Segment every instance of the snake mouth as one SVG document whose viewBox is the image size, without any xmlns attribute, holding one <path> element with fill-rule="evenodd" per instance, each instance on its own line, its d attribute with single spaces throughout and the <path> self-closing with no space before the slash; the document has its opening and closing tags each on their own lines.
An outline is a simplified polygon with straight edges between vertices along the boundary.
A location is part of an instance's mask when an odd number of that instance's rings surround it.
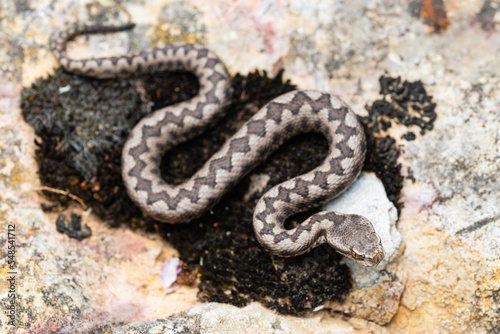
<svg viewBox="0 0 500 334">
<path fill-rule="evenodd" d="M 357 263 L 367 267 L 374 267 L 378 265 L 384 260 L 385 256 L 385 252 L 381 249 L 382 250 L 377 250 L 376 253 L 371 256 L 360 256 L 354 257 L 352 253 L 345 253 L 341 252 L 341 254 L 351 259 Z"/>
</svg>

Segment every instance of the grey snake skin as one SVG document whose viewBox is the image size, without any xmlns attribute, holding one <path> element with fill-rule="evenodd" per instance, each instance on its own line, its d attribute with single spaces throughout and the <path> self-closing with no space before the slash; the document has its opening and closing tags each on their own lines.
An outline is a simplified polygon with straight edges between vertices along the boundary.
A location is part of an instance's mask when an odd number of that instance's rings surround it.
<svg viewBox="0 0 500 334">
<path fill-rule="evenodd" d="M 80 34 L 116 32 L 132 28 L 133 24 L 121 26 L 79 26 L 57 33 L 51 40 L 51 48 L 56 58 L 66 71 L 97 78 L 125 77 L 137 74 L 167 70 L 183 70 L 192 72 L 198 77 L 200 88 L 198 94 L 190 100 L 160 109 L 142 119 L 131 132 L 122 152 L 122 175 L 128 194 L 144 213 L 159 221 L 171 223 L 188 222 L 200 216 L 214 205 L 245 175 L 287 140 L 296 134 L 313 131 L 322 133 L 328 141 L 330 149 L 323 163 L 312 171 L 286 181 L 276 186 L 263 195 L 255 209 L 253 223 L 255 234 L 260 243 L 272 253 L 284 257 L 296 256 L 326 242 L 337 251 L 365 266 L 376 266 L 384 257 L 381 240 L 370 222 L 364 217 L 336 212 L 320 212 L 313 215 L 295 228 L 288 230 L 283 227 L 285 219 L 296 213 L 315 207 L 341 193 L 352 184 L 361 171 L 366 149 L 364 132 L 355 115 L 348 106 L 335 96 L 317 91 L 292 91 L 276 98 L 263 107 L 207 161 L 201 169 L 181 185 L 167 184 L 160 176 L 159 166 L 163 154 L 173 147 L 194 137 L 223 115 L 231 97 L 230 77 L 224 65 L 216 55 L 201 45 L 184 43 L 176 43 L 134 54 L 117 57 L 77 60 L 68 58 L 65 52 L 67 41 Z"/>
</svg>

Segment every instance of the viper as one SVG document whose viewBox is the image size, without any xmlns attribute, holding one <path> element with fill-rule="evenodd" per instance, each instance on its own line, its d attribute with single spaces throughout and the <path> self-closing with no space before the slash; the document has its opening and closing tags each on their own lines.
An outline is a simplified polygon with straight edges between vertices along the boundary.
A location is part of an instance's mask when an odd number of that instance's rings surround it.
<svg viewBox="0 0 500 334">
<path fill-rule="evenodd" d="M 162 156 L 171 148 L 194 137 L 225 114 L 231 95 L 230 76 L 223 62 L 212 52 L 202 45 L 179 42 L 137 53 L 116 57 L 81 59 L 71 59 L 66 54 L 66 43 L 77 35 L 123 31 L 132 28 L 133 23 L 121 26 L 88 25 L 75 27 L 56 33 L 51 39 L 50 48 L 60 64 L 66 71 L 90 77 L 105 79 L 169 70 L 182 70 L 194 73 L 199 80 L 199 91 L 193 98 L 155 111 L 142 119 L 132 130 L 124 146 L 122 154 L 122 177 L 129 196 L 144 213 L 161 222 L 172 223 L 190 222 L 211 208 L 240 180 L 287 140 L 296 134 L 314 131 L 324 134 L 329 144 L 329 152 L 324 161 L 312 171 L 288 180 L 272 188 L 259 199 L 253 215 L 253 227 L 258 241 L 273 254 L 284 257 L 300 255 L 321 244 L 327 243 L 338 252 L 365 266 L 375 266 L 384 259 L 384 253 L 381 240 L 368 219 L 358 215 L 329 211 L 316 213 L 293 229 L 286 229 L 283 224 L 287 218 L 299 212 L 305 211 L 339 195 L 353 183 L 361 171 L 366 153 L 365 134 L 354 112 L 339 98 L 328 93 L 310 90 L 288 92 L 267 103 L 235 134 L 190 179 L 179 185 L 168 184 L 161 177 L 159 168 Z"/>
</svg>

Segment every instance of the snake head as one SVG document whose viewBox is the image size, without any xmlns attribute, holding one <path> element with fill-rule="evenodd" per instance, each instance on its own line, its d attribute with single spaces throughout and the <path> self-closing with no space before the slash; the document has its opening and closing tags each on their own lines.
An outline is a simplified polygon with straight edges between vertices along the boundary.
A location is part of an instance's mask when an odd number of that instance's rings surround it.
<svg viewBox="0 0 500 334">
<path fill-rule="evenodd" d="M 326 234 L 326 239 L 330 246 L 343 255 L 364 266 L 370 267 L 378 265 L 384 259 L 385 255 L 380 237 L 375 231 L 370 221 L 362 216 L 356 215 L 342 215 L 341 221 L 339 220 L 330 228 Z"/>
<path fill-rule="evenodd" d="M 343 254 L 358 263 L 369 267 L 378 265 L 384 258 L 385 256 L 380 237 L 375 231 L 371 233 L 360 233 L 357 238 L 352 244 L 349 254 Z"/>
</svg>

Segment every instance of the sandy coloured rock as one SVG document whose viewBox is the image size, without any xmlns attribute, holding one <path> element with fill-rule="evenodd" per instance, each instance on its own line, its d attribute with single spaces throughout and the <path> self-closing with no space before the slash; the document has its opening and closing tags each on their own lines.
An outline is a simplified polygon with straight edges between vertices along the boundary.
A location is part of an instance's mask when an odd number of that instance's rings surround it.
<svg viewBox="0 0 500 334">
<path fill-rule="evenodd" d="M 21 119 L 19 102 L 21 89 L 51 71 L 57 64 L 48 49 L 48 35 L 61 26 L 92 20 L 116 22 L 119 10 L 112 1 L 60 1 L 49 4 L 39 0 L 0 2 L 0 191 L 0 241 L 5 244 L 6 226 L 15 224 L 18 247 L 18 319 L 22 328 L 7 327 L 7 333 L 60 332 L 110 331 L 123 324 L 150 321 L 142 326 L 186 324 L 189 328 L 232 329 L 245 325 L 262 324 L 270 333 L 289 332 L 301 328 L 342 332 L 401 333 L 416 332 L 461 333 L 493 333 L 499 330 L 500 252 L 500 181 L 498 177 L 499 161 L 500 50 L 499 9 L 494 0 L 442 1 L 448 23 L 440 33 L 434 32 L 407 2 L 357 0 L 346 2 L 311 1 L 307 0 L 279 1 L 268 0 L 239 2 L 162 0 L 149 2 L 130 0 L 123 4 L 139 27 L 132 35 L 122 34 L 112 38 L 97 36 L 82 38 L 72 44 L 72 55 L 84 57 L 100 52 L 104 55 L 149 47 L 152 41 L 176 39 L 201 41 L 222 58 L 233 73 L 259 68 L 274 74 L 283 67 L 285 75 L 303 88 L 324 90 L 339 95 L 359 114 L 365 114 L 364 106 L 379 97 L 379 77 L 385 73 L 412 81 L 421 80 L 437 104 L 437 119 L 433 130 L 409 142 L 400 138 L 409 128 L 396 125 L 387 131 L 403 149 L 400 160 L 406 177 L 402 191 L 402 209 L 396 226 L 403 239 L 400 247 L 394 235 L 393 249 L 397 254 L 374 283 L 369 274 L 354 279 L 359 289 L 353 290 L 344 303 L 329 306 L 353 316 L 347 322 L 322 310 L 320 316 L 302 317 L 279 316 L 257 304 L 238 309 L 232 306 L 213 304 L 196 305 L 196 288 L 181 287 L 176 293 L 164 296 L 158 273 L 163 263 L 177 253 L 157 235 L 136 232 L 125 228 L 111 229 L 91 214 L 82 218 L 92 229 L 92 237 L 78 242 L 57 233 L 54 224 L 56 215 L 42 213 L 40 204 L 44 199 L 34 191 L 40 184 L 37 173 L 33 130 Z M 383 313 L 367 307 L 377 301 L 390 301 L 392 309 Z M 0 305 L 8 302 L 6 282 L 0 282 Z M 2 309 L 0 320 L 2 327 L 9 322 Z M 5 265 L 5 247 L 1 247 L 0 262 Z M 75 204 L 69 210 L 82 214 L 82 210 Z M 211 324 L 209 316 L 220 322 Z M 186 311 L 176 318 L 171 315 Z"/>
</svg>

